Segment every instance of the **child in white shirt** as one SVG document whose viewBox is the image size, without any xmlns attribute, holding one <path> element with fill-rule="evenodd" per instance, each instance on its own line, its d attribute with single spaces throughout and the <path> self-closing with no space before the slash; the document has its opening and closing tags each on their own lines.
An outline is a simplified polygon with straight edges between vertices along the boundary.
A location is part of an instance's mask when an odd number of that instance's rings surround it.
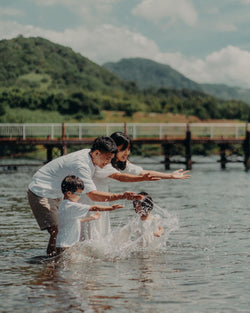
<svg viewBox="0 0 250 313">
<path fill-rule="evenodd" d="M 161 237 L 164 232 L 164 230 L 161 225 L 162 221 L 160 215 L 153 215 L 150 213 L 153 208 L 154 204 L 151 197 L 148 193 L 144 192 L 138 193 L 143 196 L 143 200 L 137 200 L 133 201 L 133 205 L 138 216 L 138 217 L 132 220 L 126 225 L 116 232 L 113 238 L 114 243 L 118 246 L 124 251 L 136 249 L 139 247 L 145 247 L 152 246 L 156 247 L 156 245 L 161 243 L 156 241 L 157 237 Z"/>
<path fill-rule="evenodd" d="M 61 188 L 64 198 L 59 207 L 59 213 L 58 234 L 56 242 L 57 252 L 58 254 L 67 248 L 72 246 L 78 242 L 80 238 L 81 222 L 85 222 L 94 220 L 99 219 L 101 215 L 99 211 L 110 211 L 118 209 L 124 206 L 117 204 L 110 206 L 92 205 L 92 206 L 84 204 L 78 203 L 84 188 L 84 184 L 82 180 L 76 176 L 70 175 L 65 177 L 61 184 Z M 88 211 L 97 211 L 96 213 L 86 217 Z"/>
<path fill-rule="evenodd" d="M 155 221 L 159 217 L 154 216 L 150 213 L 154 206 L 153 201 L 151 197 L 148 193 L 144 192 L 143 192 L 138 193 L 142 195 L 145 197 L 141 200 L 135 200 L 133 201 L 133 205 L 137 214 L 140 216 L 140 220 L 143 222 L 147 221 L 148 223 L 149 221 L 150 225 L 156 224 Z M 163 234 L 164 230 L 161 226 L 156 226 L 155 225 L 156 229 L 153 229 L 153 234 L 155 237 L 159 237 Z"/>
</svg>

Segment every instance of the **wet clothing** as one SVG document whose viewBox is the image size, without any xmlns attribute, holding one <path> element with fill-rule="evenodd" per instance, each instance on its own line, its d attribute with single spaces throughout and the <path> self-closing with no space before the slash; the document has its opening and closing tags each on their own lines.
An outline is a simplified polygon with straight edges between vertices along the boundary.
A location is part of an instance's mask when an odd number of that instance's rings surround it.
<svg viewBox="0 0 250 313">
<path fill-rule="evenodd" d="M 78 202 L 74 202 L 67 199 L 64 199 L 61 203 L 59 207 L 59 214 L 58 233 L 57 237 L 56 246 L 61 248 L 66 247 L 70 247 L 77 243 L 80 239 L 81 224 L 80 219 L 86 217 L 86 216 L 91 206 L 83 204 Z"/>
<path fill-rule="evenodd" d="M 109 177 L 113 174 L 119 172 L 134 175 L 138 175 L 144 170 L 139 166 L 135 165 L 127 161 L 127 165 L 124 171 L 118 170 L 114 168 L 111 164 L 106 165 L 104 168 L 96 167 L 95 172 L 93 177 L 93 181 L 96 186 L 97 190 L 100 191 L 109 192 L 109 184 L 113 179 Z M 107 235 L 111 230 L 109 212 L 102 212 L 100 219 L 89 223 L 89 222 L 83 224 L 82 229 L 81 240 L 90 239 L 96 239 L 101 238 Z M 87 204 L 93 205 L 99 203 L 93 201 L 87 197 L 80 199 L 80 202 Z"/>
<path fill-rule="evenodd" d="M 58 225 L 58 209 L 62 198 L 52 199 L 37 196 L 30 190 L 28 190 L 27 195 L 28 193 L 28 200 L 31 208 L 39 226 L 41 230 L 44 230 L 50 227 L 54 227 L 54 226 Z"/>
</svg>

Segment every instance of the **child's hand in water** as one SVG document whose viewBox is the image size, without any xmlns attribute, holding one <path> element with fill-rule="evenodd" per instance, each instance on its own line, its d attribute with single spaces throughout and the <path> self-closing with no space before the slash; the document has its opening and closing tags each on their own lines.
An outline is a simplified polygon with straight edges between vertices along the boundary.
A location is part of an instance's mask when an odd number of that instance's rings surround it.
<svg viewBox="0 0 250 313">
<path fill-rule="evenodd" d="M 157 231 L 154 232 L 154 236 L 157 237 L 159 237 L 163 234 L 164 230 L 163 228 L 159 226 L 157 230 Z"/>
<path fill-rule="evenodd" d="M 92 220 L 96 220 L 100 218 L 101 214 L 98 210 L 95 214 L 91 214 L 90 217 Z"/>
</svg>

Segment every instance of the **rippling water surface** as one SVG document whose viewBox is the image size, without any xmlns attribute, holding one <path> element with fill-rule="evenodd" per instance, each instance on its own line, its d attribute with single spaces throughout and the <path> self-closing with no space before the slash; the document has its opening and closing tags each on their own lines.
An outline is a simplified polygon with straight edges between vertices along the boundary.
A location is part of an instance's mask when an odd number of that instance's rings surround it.
<svg viewBox="0 0 250 313">
<path fill-rule="evenodd" d="M 48 237 L 47 233 L 40 231 L 29 208 L 26 197 L 27 186 L 36 168 L 24 167 L 12 172 L 4 172 L 0 173 L 1 223 L 1 291 L 0 296 L 1 312 L 151 312 L 233 312 L 249 312 L 250 302 L 250 173 L 244 171 L 243 165 L 238 163 L 229 164 L 226 170 L 221 170 L 215 159 L 207 159 L 208 163 L 194 165 L 191 180 L 171 180 L 128 184 L 115 182 L 110 189 L 115 192 L 130 190 L 138 191 L 145 190 L 151 194 L 156 204 L 155 213 L 162 215 L 165 230 L 164 241 L 159 248 L 151 249 L 140 249 L 114 256 L 108 253 L 104 243 L 88 249 L 80 245 L 58 260 L 41 262 L 35 257 L 44 255 Z M 113 228 L 129 223 L 134 216 L 131 203 L 126 201 L 124 210 L 110 213 Z M 159 158 L 148 159 L 132 159 L 145 168 L 164 171 Z M 144 164 L 158 162 L 154 164 Z"/>
</svg>

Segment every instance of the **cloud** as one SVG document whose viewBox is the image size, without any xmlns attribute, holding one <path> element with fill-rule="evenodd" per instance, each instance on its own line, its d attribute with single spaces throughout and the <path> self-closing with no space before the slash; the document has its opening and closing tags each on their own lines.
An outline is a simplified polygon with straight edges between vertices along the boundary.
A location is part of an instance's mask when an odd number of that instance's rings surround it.
<svg viewBox="0 0 250 313">
<path fill-rule="evenodd" d="M 83 0 L 85 1 L 79 0 L 29 0 L 33 3 L 35 2 L 37 5 L 42 6 L 54 6 L 58 5 L 66 7 L 73 12 L 84 17 L 89 19 L 93 16 L 98 16 L 100 17 L 111 12 L 114 4 L 120 0 Z"/>
<path fill-rule="evenodd" d="M 118 2 L 124 0 L 63 0 L 28 0 L 31 2 L 41 7 L 46 7 L 63 8 L 65 9 L 74 15 L 76 20 L 80 18 L 82 22 L 87 28 L 92 29 L 95 25 L 99 25 L 103 23 L 110 23 L 113 19 L 112 13 L 114 5 Z M 47 8 L 48 11 L 51 8 Z"/>
<path fill-rule="evenodd" d="M 62 32 L 57 31 L 47 30 L 29 25 L 23 25 L 11 21 L 7 22 L 0 22 L 0 38 L 10 39 L 21 34 L 26 37 L 39 36 L 60 44 L 71 47 L 75 51 L 95 62 L 99 64 L 110 61 L 117 61 L 122 58 L 139 57 L 151 59 L 161 63 L 167 64 L 187 77 L 199 83 L 223 83 L 232 86 L 237 86 L 250 88 L 250 73 L 248 69 L 250 68 L 250 52 L 246 51 L 234 46 L 228 46 L 218 51 L 213 52 L 204 58 L 189 58 L 179 52 L 169 53 L 165 51 L 161 51 L 157 44 L 152 40 L 149 39 L 138 32 L 133 32 L 127 27 L 116 27 L 112 25 L 104 24 L 94 28 L 90 31 L 84 27 L 79 27 L 75 29 L 67 29 Z"/>
<path fill-rule="evenodd" d="M 82 26 L 74 29 L 65 29 L 63 32 L 42 29 L 31 25 L 22 25 L 11 21 L 3 23 L 0 22 L 0 38 L 4 38 L 9 39 L 17 36 L 21 34 L 26 37 L 39 36 L 60 44 L 71 47 L 75 51 L 80 53 L 95 62 L 101 64 L 107 61 L 117 61 L 121 58 L 126 58 L 138 56 L 139 57 L 149 58 L 159 52 L 156 43 L 137 32 L 132 32 L 126 27 L 117 27 L 106 24 L 101 25 L 90 30 Z"/>
<path fill-rule="evenodd" d="M 9 39 L 13 38 L 19 35 L 22 35 L 26 37 L 37 36 L 45 37 L 47 38 L 52 34 L 56 32 L 51 31 L 47 31 L 41 28 L 32 26 L 33 25 L 23 25 L 19 23 L 10 21 L 1 22 L 0 20 L 0 38 Z"/>
<path fill-rule="evenodd" d="M 128 58 L 132 56 L 138 56 L 148 58 L 158 52 L 158 47 L 153 41 L 136 32 L 132 32 L 126 27 L 118 28 L 108 24 L 104 24 L 94 29 L 90 32 L 83 27 L 81 27 L 76 30 L 66 30 L 61 39 L 64 43 L 70 46 L 75 50 L 94 61 L 101 64 L 107 61 L 117 61 L 122 58 Z"/>
<path fill-rule="evenodd" d="M 23 11 L 21 10 L 16 9 L 12 8 L 8 8 L 0 7 L 0 16 L 5 16 L 12 17 L 23 16 L 25 15 Z"/>
<path fill-rule="evenodd" d="M 247 4 L 246 5 L 250 4 L 250 0 L 241 0 L 239 1 L 243 4 Z"/>
<path fill-rule="evenodd" d="M 250 52 L 241 49 L 233 46 L 228 46 L 218 51 L 212 53 L 203 59 L 188 59 L 179 53 L 175 54 L 161 54 L 157 56 L 157 60 L 168 64 L 189 78 L 199 83 L 226 84 L 230 86 L 237 86 L 245 88 L 250 88 L 250 75 L 249 71 L 250 63 Z"/>
<path fill-rule="evenodd" d="M 69 7 L 73 4 L 74 5 L 78 5 L 82 3 L 84 1 L 80 0 L 30 0 L 30 2 L 35 3 L 42 6 L 60 5 L 64 5 Z M 120 0 L 94 0 L 96 1 L 90 0 L 84 0 L 85 6 L 91 6 L 108 5 L 113 4 L 119 1 Z"/>
<path fill-rule="evenodd" d="M 150 21 L 157 22 L 160 20 L 164 20 L 169 19 L 173 22 L 179 20 L 190 26 L 194 26 L 197 21 L 197 13 L 191 2 L 184 0 L 142 0 L 140 4 L 139 4 L 132 10 L 132 14 Z"/>
<path fill-rule="evenodd" d="M 234 24 L 230 23 L 218 22 L 219 23 L 215 24 L 214 28 L 218 31 L 223 32 L 230 32 L 234 31 L 233 32 L 238 30 L 236 26 Z"/>
<path fill-rule="evenodd" d="M 74 4 L 75 0 L 69 1 L 71 0 L 28 0 L 32 3 L 34 3 L 41 6 L 47 6 L 60 5 L 58 4 L 63 5 L 69 5 L 71 1 L 72 4 L 73 2 Z"/>
</svg>

